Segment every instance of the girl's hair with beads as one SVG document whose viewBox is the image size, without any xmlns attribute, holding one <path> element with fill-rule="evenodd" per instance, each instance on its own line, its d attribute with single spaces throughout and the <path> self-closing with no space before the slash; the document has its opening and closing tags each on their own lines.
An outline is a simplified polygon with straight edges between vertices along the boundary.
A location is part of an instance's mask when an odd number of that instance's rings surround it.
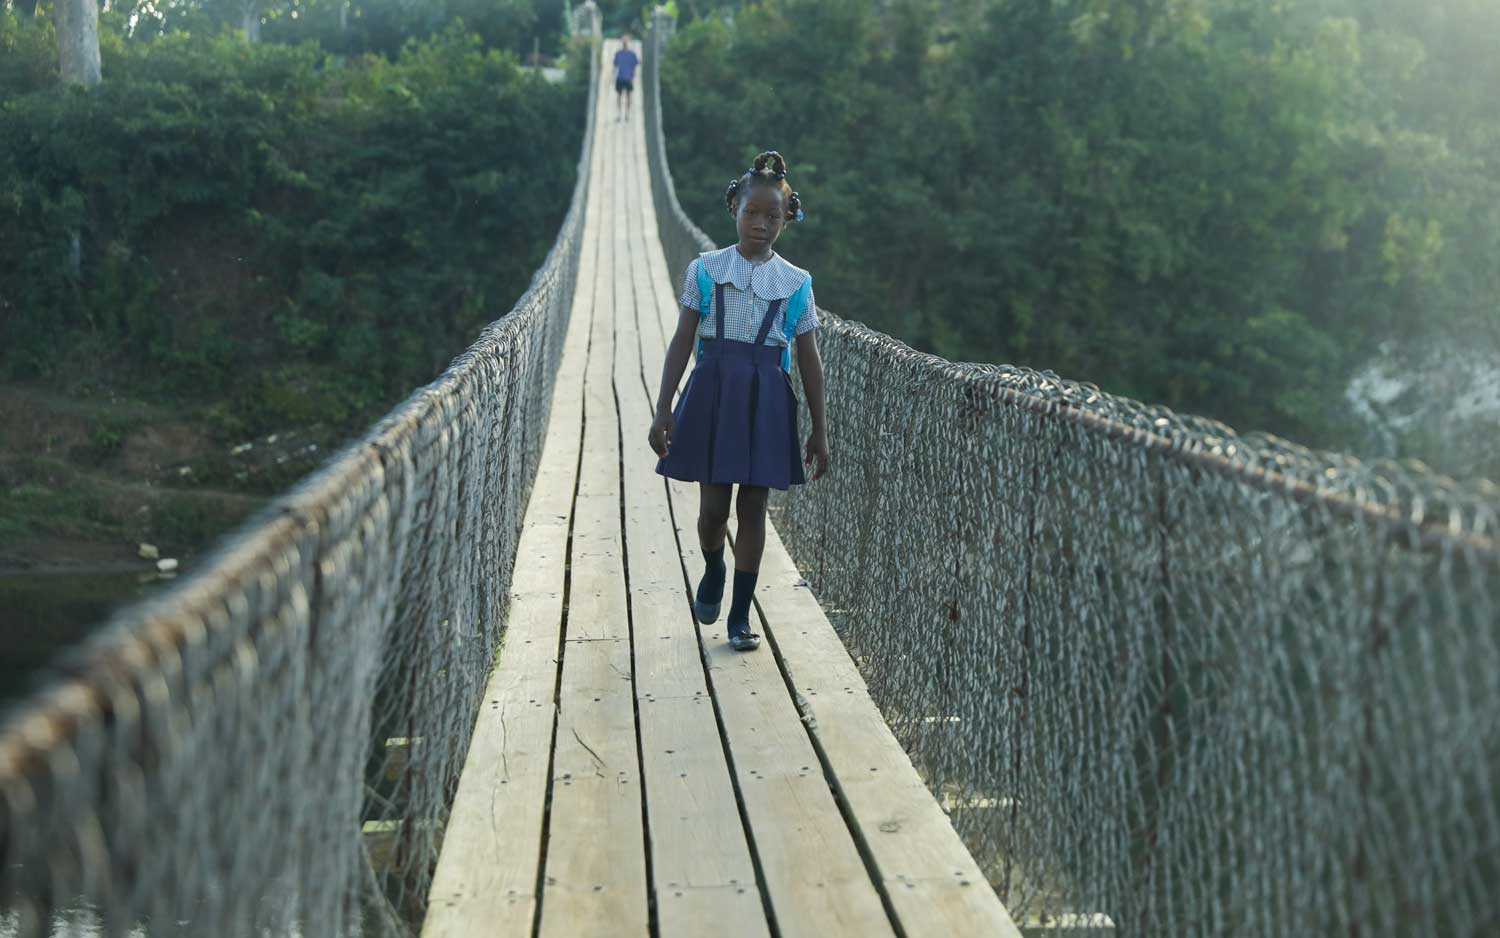
<svg viewBox="0 0 1500 938">
<path fill-rule="evenodd" d="M 787 172 L 787 161 L 778 151 L 764 151 L 756 157 L 751 168 L 738 178 L 731 181 L 725 193 L 726 206 L 731 213 L 736 213 L 741 192 L 747 191 L 749 187 L 760 185 L 775 186 L 781 191 L 787 202 L 789 221 L 801 221 L 803 217 L 799 195 L 794 191 L 786 180 Z"/>
</svg>

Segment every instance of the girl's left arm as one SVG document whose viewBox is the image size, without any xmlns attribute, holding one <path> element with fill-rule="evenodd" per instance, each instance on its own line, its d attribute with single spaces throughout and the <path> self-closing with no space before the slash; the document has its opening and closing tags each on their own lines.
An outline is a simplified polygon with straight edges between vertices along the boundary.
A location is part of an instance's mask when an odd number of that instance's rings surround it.
<svg viewBox="0 0 1500 938">
<path fill-rule="evenodd" d="M 816 463 L 812 480 L 820 479 L 828 470 L 830 455 L 826 432 L 824 382 L 823 366 L 816 341 L 816 329 L 806 332 L 796 337 L 797 360 L 811 417 L 812 425 L 805 452 L 805 462 L 810 465 Z"/>
</svg>

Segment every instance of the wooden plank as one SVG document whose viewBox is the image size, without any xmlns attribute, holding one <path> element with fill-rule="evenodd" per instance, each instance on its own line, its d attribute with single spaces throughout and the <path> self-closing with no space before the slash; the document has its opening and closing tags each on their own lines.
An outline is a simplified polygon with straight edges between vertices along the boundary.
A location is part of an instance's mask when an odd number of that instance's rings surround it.
<svg viewBox="0 0 1500 938">
<path fill-rule="evenodd" d="M 823 775 L 816 755 L 772 655 L 765 648 L 753 654 L 736 653 L 728 646 L 722 621 L 701 629 L 713 692 L 722 713 L 735 772 L 779 932 L 785 938 L 804 936 L 870 936 L 894 934 L 878 894 Z M 702 566 L 694 532 L 682 530 L 696 518 L 696 495 L 688 485 L 670 483 L 680 543 L 694 545 L 683 550 L 691 570 Z"/>
<path fill-rule="evenodd" d="M 657 892 L 657 906 L 661 935 L 725 937 L 730 938 L 766 934 L 765 918 L 760 893 L 753 883 L 715 887 L 684 887 L 664 882 Z"/>
<path fill-rule="evenodd" d="M 511 596 L 544 595 L 556 596 L 560 606 L 566 573 L 565 569 L 568 533 L 568 518 L 564 517 L 560 522 L 534 525 L 524 528 L 517 549 Z"/>
<path fill-rule="evenodd" d="M 582 381 L 592 325 L 595 258 L 603 216 L 595 196 L 587 204 L 578 279 L 540 462 L 518 548 L 507 627 L 498 665 L 488 682 L 445 833 L 422 931 L 423 938 L 468 938 L 479 935 L 530 935 L 533 926 L 551 747 L 556 711 L 557 656 L 561 634 L 565 554 L 582 431 Z"/>
<path fill-rule="evenodd" d="M 623 549 L 620 536 L 619 495 L 580 497 L 576 505 L 571 562 L 572 568 L 569 595 L 568 635 L 569 641 L 606 639 L 625 640 L 629 638 L 629 622 L 623 602 L 624 590 Z M 585 463 L 585 476 L 589 470 L 591 460 Z"/>
<path fill-rule="evenodd" d="M 850 656 L 792 562 L 773 526 L 769 527 L 757 599 L 767 629 L 798 692 L 835 782 L 873 859 L 902 928 L 909 937 L 973 934 L 1019 937 L 1020 932 L 880 714 Z"/>
<path fill-rule="evenodd" d="M 730 750 L 779 931 L 786 938 L 803 935 L 893 935 L 893 930 L 817 762 L 816 756 L 776 665 L 766 649 L 745 656 L 728 648 L 722 621 L 700 629 L 716 700 L 723 714 Z M 665 283 L 667 271 L 658 243 L 643 266 L 651 271 L 660 338 L 643 351 L 643 379 L 653 397 L 664 351 L 678 320 L 675 284 Z M 696 536 L 697 487 L 673 481 L 668 483 L 681 555 L 693 580 L 703 567 Z"/>
<path fill-rule="evenodd" d="M 537 866 L 554 711 L 550 688 L 532 704 L 503 703 L 505 696 L 489 696 L 478 721 L 445 834 L 422 934 L 439 938 L 484 934 L 521 935 L 530 932 L 534 912 Z"/>
<path fill-rule="evenodd" d="M 620 195 L 614 186 L 599 186 L 609 224 L 602 230 L 589 358 L 584 385 L 584 457 L 575 504 L 568 611 L 553 763 L 550 818 L 539 934 L 542 938 L 591 938 L 595 936 L 645 936 L 648 932 L 648 904 L 640 774 L 638 765 L 620 512 L 619 429 L 612 380 L 618 254 L 613 231 Z M 605 132 L 602 150 L 609 162 L 619 158 L 619 149 Z"/>
<path fill-rule="evenodd" d="M 641 193 L 639 227 L 645 248 L 645 255 L 637 263 L 648 275 L 646 285 L 652 299 L 649 309 L 655 313 L 654 317 L 643 316 L 640 331 L 648 340 L 643 342 L 643 365 L 648 401 L 653 404 L 658 390 L 662 362 L 667 344 L 672 336 L 679 318 L 679 284 L 671 282 L 659 231 L 654 203 L 648 190 Z M 654 331 L 647 326 L 654 325 Z"/>
<path fill-rule="evenodd" d="M 691 938 L 711 934 L 728 938 L 768 938 L 770 933 L 713 706 L 708 695 L 697 632 L 692 617 L 663 478 L 654 472 L 656 458 L 645 442 L 652 412 L 642 379 L 641 323 L 654 344 L 661 340 L 647 271 L 642 264 L 647 238 L 639 223 L 641 203 L 649 203 L 643 134 L 639 122 L 623 128 L 628 147 L 618 188 L 627 206 L 617 214 L 623 265 L 616 317 L 614 378 L 622 433 L 623 494 L 642 758 L 653 864 L 653 889 L 660 938 Z"/>
<path fill-rule="evenodd" d="M 632 592 L 633 614 L 636 638 L 635 678 L 637 695 L 641 700 L 708 696 L 697 632 L 684 591 L 680 589 L 672 592 Z"/>
<path fill-rule="evenodd" d="M 631 340 L 617 343 L 616 383 L 625 442 L 623 466 L 626 513 L 626 537 L 637 639 L 636 670 L 637 694 L 642 697 L 703 696 L 707 693 L 696 626 L 691 615 L 682 561 L 671 519 L 664 479 L 655 472 L 656 458 L 644 441 L 652 410 L 642 380 L 640 320 L 655 318 L 647 270 L 638 263 L 632 263 L 633 307 L 629 327 L 622 326 L 620 335 Z M 659 341 L 656 326 L 648 324 L 652 345 Z M 637 201 L 646 201 L 638 187 L 633 187 Z M 641 250 L 638 228 L 637 241 L 631 249 L 638 254 Z"/>
<path fill-rule="evenodd" d="M 783 548 L 780 559 L 772 549 L 772 532 L 763 564 L 760 590 L 763 608 L 766 596 L 806 600 L 813 618 L 805 630 L 796 622 L 782 619 L 781 610 L 766 613 L 776 634 L 805 631 L 822 641 L 816 667 L 801 666 L 793 676 L 807 676 L 809 684 L 800 690 L 804 701 L 817 702 L 820 688 L 827 701 L 861 699 L 864 706 L 853 711 L 864 717 L 874 716 L 874 723 L 847 727 L 843 738 L 857 743 L 865 733 L 888 741 L 895 751 L 877 746 L 881 758 L 891 760 L 882 779 L 879 764 L 864 766 L 866 775 L 881 779 L 858 778 L 860 801 L 871 813 L 872 823 L 858 822 L 886 838 L 878 844 L 892 872 L 885 885 L 891 902 L 908 934 L 1014 934 L 1014 926 L 948 823 L 868 698 L 863 680 L 808 590 L 801 583 L 800 575 L 777 579 L 774 560 L 787 559 Z M 943 878 L 915 878 L 908 870 L 924 874 L 956 856 L 962 861 Z M 676 319 L 675 302 L 659 304 L 663 337 L 669 336 Z M 689 519 L 696 509 L 689 488 L 674 492 Z M 904 847 L 914 844 L 920 849 L 909 863 L 894 863 Z M 827 703 L 812 711 L 838 722 Z M 690 523 L 679 520 L 680 536 L 691 537 Z M 743 763 L 743 772 L 751 772 L 752 761 L 736 757 L 737 765 Z M 914 782 L 916 787 L 903 789 L 902 782 Z"/>
<path fill-rule="evenodd" d="M 641 728 L 657 893 L 668 888 L 741 886 L 756 890 L 754 867 L 750 859 L 739 812 L 734 799 L 711 701 L 707 696 L 647 699 L 641 702 Z M 767 933 L 762 915 L 758 933 Z"/>
<path fill-rule="evenodd" d="M 541 466 L 518 549 L 516 581 L 498 668 L 491 675 L 469 747 L 429 895 L 429 909 L 421 934 L 433 938 L 481 934 L 528 934 L 533 920 L 550 751 L 555 715 L 556 654 L 561 628 L 563 559 L 567 525 L 551 517 L 561 491 L 571 498 L 578 446 L 562 431 L 545 442 Z M 581 427 L 581 398 L 576 389 L 560 385 L 553 406 L 553 417 L 561 427 L 571 413 L 576 427 Z M 588 309 L 575 309 L 569 331 L 570 349 L 586 344 Z"/>
<path fill-rule="evenodd" d="M 553 765 L 551 819 L 544 885 L 541 936 L 646 934 L 647 901 L 640 791 L 628 641 L 622 638 L 573 638 L 577 607 L 569 607 L 569 639 L 565 644 Z M 626 615 L 623 571 L 618 554 L 601 553 L 574 559 L 574 573 L 603 584 L 607 574 L 596 574 L 594 568 L 613 568 L 613 588 L 602 591 L 590 609 L 624 622 Z M 618 525 L 618 513 L 600 519 Z M 581 510 L 577 524 L 586 522 Z"/>
</svg>

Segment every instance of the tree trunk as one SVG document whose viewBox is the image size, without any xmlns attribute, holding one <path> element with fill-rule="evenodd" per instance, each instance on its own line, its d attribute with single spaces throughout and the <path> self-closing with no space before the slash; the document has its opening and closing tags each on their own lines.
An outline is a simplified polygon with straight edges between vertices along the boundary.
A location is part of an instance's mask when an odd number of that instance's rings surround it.
<svg viewBox="0 0 1500 938">
<path fill-rule="evenodd" d="M 57 0 L 55 7 L 55 22 L 58 38 L 61 79 L 65 84 L 78 84 L 89 87 L 99 84 L 102 79 L 98 30 L 98 0 Z"/>
<path fill-rule="evenodd" d="M 258 0 L 241 0 L 243 32 L 246 40 L 252 43 L 258 42 L 260 38 L 260 13 Z"/>
<path fill-rule="evenodd" d="M 35 18 L 38 0 L 15 0 L 14 5 L 14 9 L 19 19 Z"/>
</svg>

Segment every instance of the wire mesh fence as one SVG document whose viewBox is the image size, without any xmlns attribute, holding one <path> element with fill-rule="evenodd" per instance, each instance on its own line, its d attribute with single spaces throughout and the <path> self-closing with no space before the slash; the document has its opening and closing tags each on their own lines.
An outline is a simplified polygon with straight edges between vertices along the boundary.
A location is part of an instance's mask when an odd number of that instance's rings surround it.
<svg viewBox="0 0 1500 938">
<path fill-rule="evenodd" d="M 61 666 L 50 687 L 14 710 L 0 727 L 0 935 L 350 936 L 412 934 L 422 919 L 429 881 L 481 696 L 503 630 L 516 543 L 537 461 L 572 299 L 584 219 L 598 80 L 590 80 L 585 139 L 571 205 L 551 251 L 523 297 L 440 376 L 218 549 L 193 577 L 154 601 L 125 610 Z"/>
<path fill-rule="evenodd" d="M 1500 491 L 1488 483 L 1458 484 L 1412 465 L 1366 464 L 1106 394 L 1094 387 L 1022 368 L 950 363 L 820 309 L 834 471 L 828 480 L 795 490 L 772 507 L 781 533 L 861 668 L 884 714 L 1017 919 L 1138 935 L 1270 936 L 1489 935 L 1500 929 L 1500 907 L 1491 886 L 1500 875 L 1500 557 Z M 712 245 L 675 199 L 661 129 L 658 31 L 645 64 L 647 119 L 657 217 L 673 274 Z"/>
</svg>

